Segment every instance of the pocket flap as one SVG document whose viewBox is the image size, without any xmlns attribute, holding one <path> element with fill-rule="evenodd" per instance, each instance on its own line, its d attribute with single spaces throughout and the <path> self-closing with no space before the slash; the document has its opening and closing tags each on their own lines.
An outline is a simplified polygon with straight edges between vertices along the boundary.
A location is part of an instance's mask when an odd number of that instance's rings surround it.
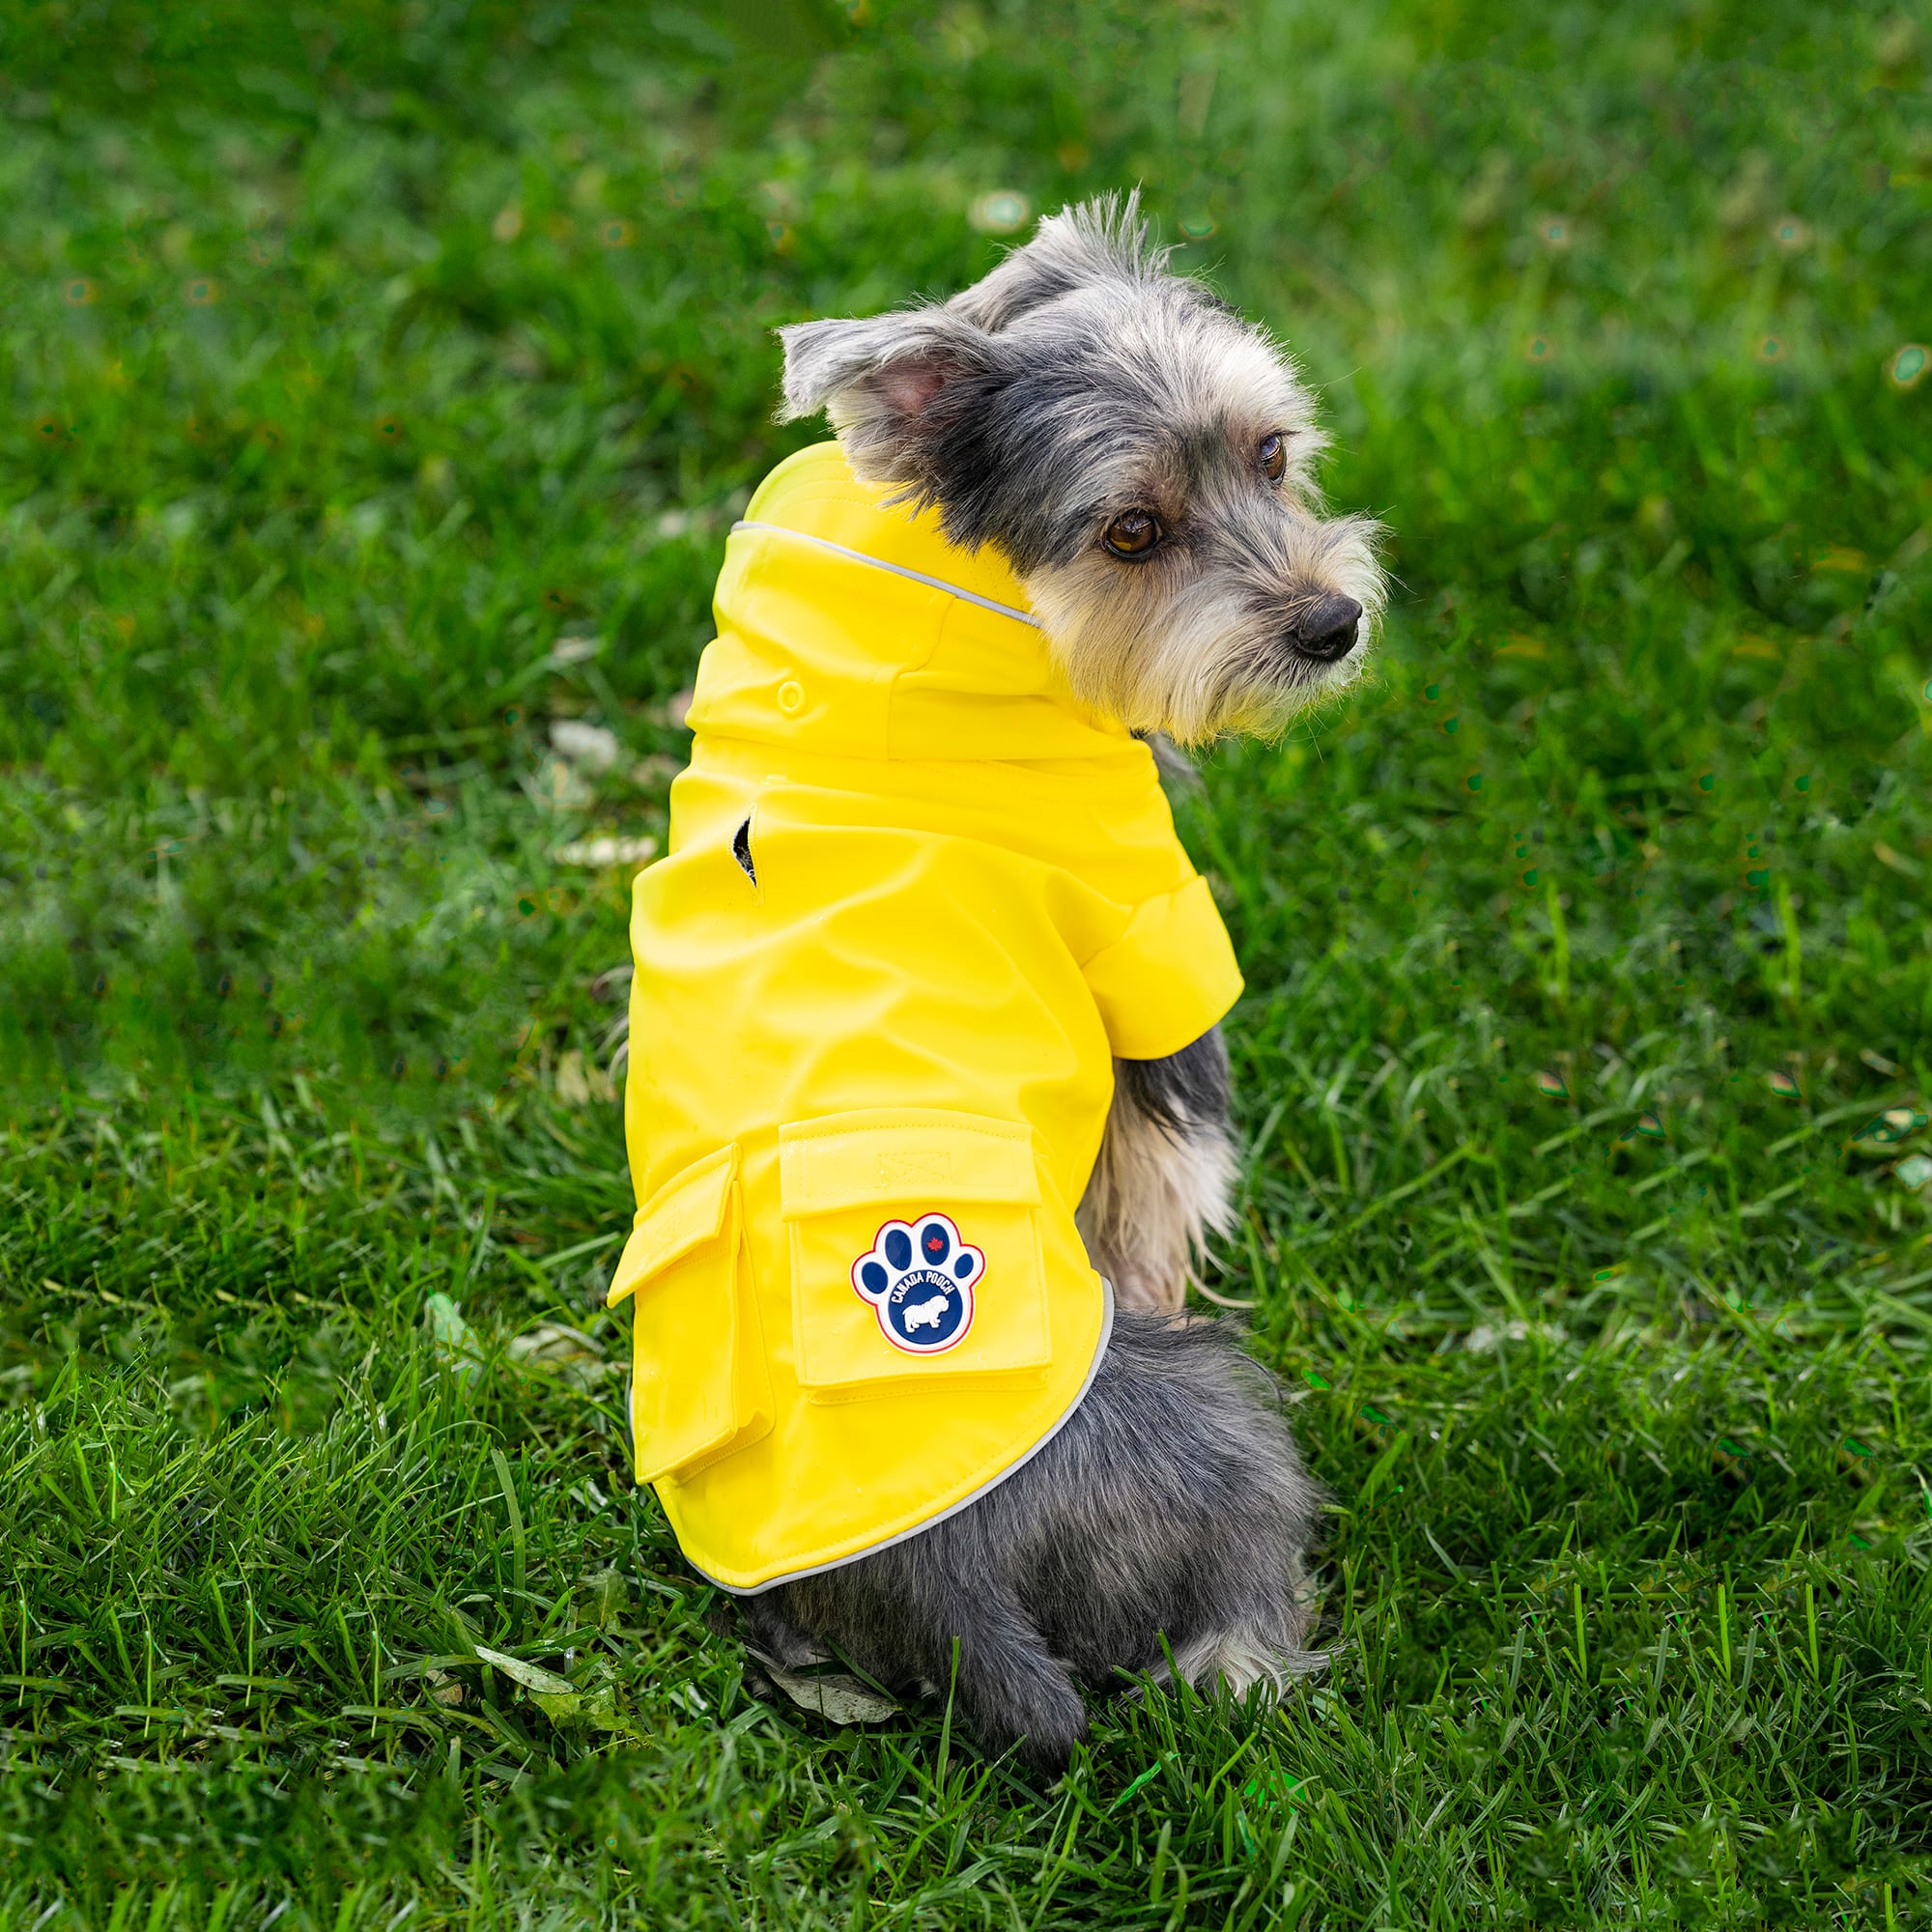
<svg viewBox="0 0 1932 1932">
<path fill-rule="evenodd" d="M 607 1295 L 607 1306 L 613 1306 L 701 1243 L 720 1236 L 737 1165 L 738 1150 L 734 1143 L 690 1166 L 671 1179 L 638 1211 L 633 1231 L 622 1253 Z"/>
<path fill-rule="evenodd" d="M 781 1215 L 790 1220 L 844 1208 L 904 1201 L 913 1195 L 937 1201 L 1037 1204 L 1040 1198 L 1032 1129 L 1024 1124 L 934 1109 L 861 1110 L 780 1126 Z"/>
</svg>

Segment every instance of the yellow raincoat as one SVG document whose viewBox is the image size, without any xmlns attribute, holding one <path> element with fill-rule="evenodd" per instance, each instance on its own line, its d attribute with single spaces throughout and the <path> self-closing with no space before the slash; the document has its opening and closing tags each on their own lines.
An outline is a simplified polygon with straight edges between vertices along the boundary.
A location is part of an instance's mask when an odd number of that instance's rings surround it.
<svg viewBox="0 0 1932 1932">
<path fill-rule="evenodd" d="M 691 714 L 693 761 L 672 788 L 668 855 L 636 879 L 628 1147 L 639 1208 L 609 1298 L 635 1297 L 634 1427 L 639 1481 L 653 1482 L 687 1557 L 715 1581 L 744 1593 L 855 1558 L 963 1506 L 1039 1449 L 1078 1404 L 1105 1345 L 1112 1304 L 1073 1225 L 1112 1097 L 1112 1057 L 1159 1058 L 1193 1041 L 1228 1010 L 1242 984 L 1218 912 L 1178 840 L 1148 747 L 1071 697 L 1005 562 L 948 546 L 933 518 L 884 508 L 830 442 L 795 454 L 766 479 L 729 540 Z"/>
</svg>

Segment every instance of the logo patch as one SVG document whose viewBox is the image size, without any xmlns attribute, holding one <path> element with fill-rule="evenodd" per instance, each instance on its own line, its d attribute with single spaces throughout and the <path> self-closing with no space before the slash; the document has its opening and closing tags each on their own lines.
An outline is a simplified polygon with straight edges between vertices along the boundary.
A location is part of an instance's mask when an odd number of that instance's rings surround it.
<svg viewBox="0 0 1932 1932">
<path fill-rule="evenodd" d="M 952 1219 L 934 1210 L 906 1221 L 890 1221 L 880 1228 L 871 1249 L 852 1264 L 851 1280 L 855 1292 L 873 1308 L 883 1336 L 898 1350 L 928 1356 L 952 1349 L 966 1337 L 975 1316 L 975 1291 L 985 1266 L 984 1252 L 963 1240 Z"/>
</svg>

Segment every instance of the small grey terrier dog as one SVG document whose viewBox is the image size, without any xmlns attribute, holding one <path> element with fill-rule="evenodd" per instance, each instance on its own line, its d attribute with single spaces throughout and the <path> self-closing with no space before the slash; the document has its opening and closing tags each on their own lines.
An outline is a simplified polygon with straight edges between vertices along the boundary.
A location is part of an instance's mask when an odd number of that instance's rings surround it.
<svg viewBox="0 0 1932 1932">
<path fill-rule="evenodd" d="M 1324 442 L 1292 360 L 1275 342 L 1151 248 L 1133 196 L 1056 214 L 982 281 L 944 303 L 784 327 L 784 416 L 828 413 L 857 475 L 897 487 L 897 500 L 935 510 L 955 545 L 995 545 L 1020 579 L 1075 695 L 1138 731 L 1196 745 L 1235 731 L 1265 735 L 1359 674 L 1384 597 L 1373 522 L 1325 515 L 1311 472 Z M 1049 1774 L 1064 1767 L 1088 1725 L 1081 1690 L 1119 1690 L 1123 1673 L 1226 1681 L 1236 1692 L 1315 1670 L 1305 1567 L 1321 1497 L 1303 1468 L 1269 1381 L 1224 1323 L 1179 1314 L 1206 1236 L 1232 1224 L 1228 1057 L 1217 1029 L 1167 1060 L 1117 1063 L 1116 1095 L 1078 1225 L 1121 1309 L 1093 1387 L 1046 1448 L 967 1508 L 893 1547 L 744 1603 L 754 1642 L 789 1665 L 839 1651 L 889 1686 L 952 1689 L 978 1738 Z"/>
</svg>

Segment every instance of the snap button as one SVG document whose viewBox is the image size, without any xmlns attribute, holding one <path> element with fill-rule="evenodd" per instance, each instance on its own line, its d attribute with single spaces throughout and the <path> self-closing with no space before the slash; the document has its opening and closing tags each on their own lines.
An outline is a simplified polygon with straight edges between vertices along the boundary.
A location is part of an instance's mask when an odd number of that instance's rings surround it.
<svg viewBox="0 0 1932 1932">
<path fill-rule="evenodd" d="M 804 705 L 805 696 L 802 685 L 796 679 L 788 679 L 780 686 L 777 695 L 777 701 L 781 710 L 788 715 L 796 714 Z"/>
</svg>

